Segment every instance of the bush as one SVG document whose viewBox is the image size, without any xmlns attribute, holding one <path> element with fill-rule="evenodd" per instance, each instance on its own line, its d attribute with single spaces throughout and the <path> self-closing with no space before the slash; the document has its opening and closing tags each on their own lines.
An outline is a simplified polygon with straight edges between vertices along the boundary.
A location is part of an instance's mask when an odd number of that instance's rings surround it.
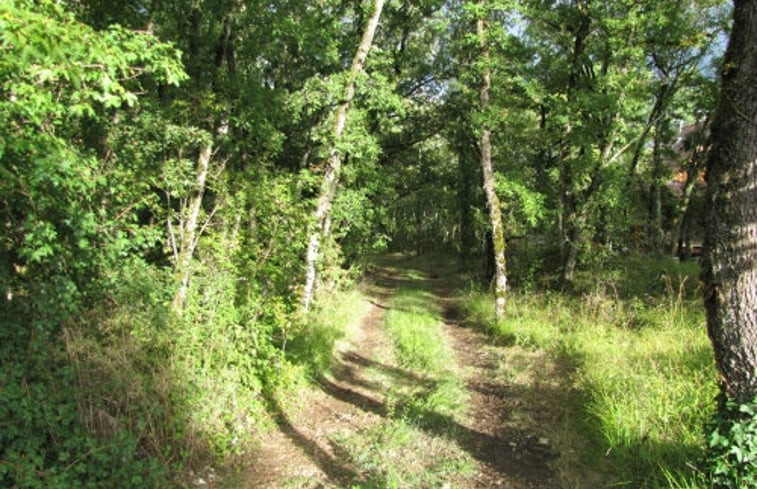
<svg viewBox="0 0 757 489">
<path fill-rule="evenodd" d="M 751 402 L 739 405 L 731 401 L 724 403 L 724 409 L 719 410 L 713 418 L 709 428 L 708 451 L 704 463 L 707 468 L 707 475 L 711 487 L 718 489 L 752 489 L 757 488 L 757 397 Z"/>
</svg>

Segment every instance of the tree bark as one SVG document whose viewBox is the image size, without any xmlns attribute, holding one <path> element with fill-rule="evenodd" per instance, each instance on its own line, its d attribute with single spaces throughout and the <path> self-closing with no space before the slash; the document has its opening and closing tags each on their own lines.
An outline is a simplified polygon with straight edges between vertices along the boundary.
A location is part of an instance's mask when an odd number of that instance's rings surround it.
<svg viewBox="0 0 757 489">
<path fill-rule="evenodd" d="M 662 197 L 664 173 L 662 149 L 663 145 L 664 129 L 662 121 L 658 121 L 655 125 L 655 132 L 653 140 L 652 171 L 652 181 L 650 185 L 650 204 L 647 241 L 653 254 L 658 255 L 662 254 L 663 250 L 664 237 L 662 207 Z"/>
<path fill-rule="evenodd" d="M 494 257 L 495 295 L 495 320 L 499 321 L 504 318 L 507 288 L 506 262 L 504 233 L 499 199 L 495 191 L 492 161 L 491 131 L 487 119 L 490 100 L 489 95 L 491 84 L 491 74 L 488 64 L 489 60 L 486 36 L 486 21 L 482 18 L 477 18 L 477 32 L 481 48 L 481 56 L 484 63 L 481 86 L 479 92 L 479 107 L 484 119 L 480 140 L 481 162 L 483 177 L 483 184 L 486 196 L 491 225 L 493 251 Z"/>
<path fill-rule="evenodd" d="M 191 274 L 191 262 L 196 245 L 198 220 L 203 198 L 212 151 L 212 147 L 209 143 L 201 148 L 197 163 L 197 173 L 194 191 L 190 196 L 187 206 L 188 210 L 186 216 L 183 220 L 180 232 L 180 241 L 177 252 L 175 270 L 178 275 L 180 285 L 174 297 L 173 304 L 174 310 L 180 313 L 184 307 Z"/>
<path fill-rule="evenodd" d="M 713 345 L 717 365 L 721 378 L 721 390 L 728 398 L 740 403 L 751 401 L 757 394 L 757 48 L 757 0 L 735 0 L 734 23 L 722 70 L 722 88 L 719 106 L 712 128 L 712 148 L 707 164 L 707 209 L 705 219 L 705 248 L 703 278 L 708 333 Z"/>
<path fill-rule="evenodd" d="M 332 133 L 332 142 L 327 160 L 325 173 L 320 187 L 320 191 L 314 216 L 315 225 L 309 236 L 306 254 L 306 272 L 302 303 L 302 311 L 305 313 L 309 311 L 314 295 L 317 277 L 317 267 L 321 242 L 327 230 L 331 208 L 338 184 L 341 171 L 341 157 L 336 145 L 343 135 L 350 106 L 355 94 L 355 80 L 357 76 L 363 69 L 365 61 L 372 45 L 385 0 L 373 0 L 373 11 L 364 29 L 361 40 L 352 62 L 344 98 L 337 106 Z"/>
</svg>

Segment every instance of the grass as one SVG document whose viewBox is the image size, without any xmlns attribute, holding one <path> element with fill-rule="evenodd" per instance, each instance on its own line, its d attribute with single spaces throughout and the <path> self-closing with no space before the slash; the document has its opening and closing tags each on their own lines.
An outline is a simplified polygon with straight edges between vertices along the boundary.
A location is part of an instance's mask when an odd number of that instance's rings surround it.
<svg viewBox="0 0 757 489">
<path fill-rule="evenodd" d="M 714 362 L 705 329 L 702 305 L 695 298 L 696 270 L 689 265 L 677 268 L 669 262 L 642 262 L 636 259 L 594 278 L 593 285 L 584 277 L 577 296 L 554 292 L 511 294 L 506 319 L 498 324 L 493 321 L 490 297 L 479 292 L 470 292 L 464 300 L 466 322 L 484 327 L 494 338 L 506 344 L 544 351 L 573 368 L 565 388 L 575 388 L 579 411 L 570 416 L 568 429 L 574 439 L 584 438 L 586 451 L 578 456 L 589 469 L 607 472 L 615 485 L 627 487 L 697 487 L 691 466 L 701 456 L 704 444 L 703 426 L 712 414 L 716 392 Z M 652 288 L 644 288 L 644 281 L 652 280 Z"/>
<path fill-rule="evenodd" d="M 395 420 L 388 422 L 384 422 L 357 435 L 338 437 L 335 441 L 341 445 L 349 455 L 351 462 L 359 467 L 365 478 L 352 487 L 356 489 L 374 489 L 437 488 L 451 487 L 448 481 L 457 479 L 472 471 L 472 464 L 466 453 L 451 448 L 448 440 L 430 435 L 407 421 Z"/>
<path fill-rule="evenodd" d="M 338 342 L 349 336 L 357 328 L 370 307 L 366 294 L 361 288 L 355 288 L 344 291 L 338 290 L 331 291 L 320 300 L 318 309 L 307 318 L 307 322 L 300 324 L 293 328 L 290 341 L 286 349 L 286 354 L 291 363 L 301 366 L 307 376 L 311 379 L 317 378 L 332 365 L 334 349 Z"/>
<path fill-rule="evenodd" d="M 472 474 L 474 465 L 471 457 L 454 442 L 456 420 L 463 412 L 467 397 L 461 377 L 449 359 L 454 357 L 442 329 L 441 310 L 424 274 L 415 268 L 404 271 L 397 292 L 387 305 L 388 309 L 384 318 L 384 327 L 392 346 L 392 352 L 383 361 L 396 364 L 416 381 L 410 382 L 387 381 L 386 404 L 387 414 L 378 425 L 358 433 L 344 432 L 334 440 L 362 476 L 355 489 L 402 488 L 443 488 Z"/>
</svg>

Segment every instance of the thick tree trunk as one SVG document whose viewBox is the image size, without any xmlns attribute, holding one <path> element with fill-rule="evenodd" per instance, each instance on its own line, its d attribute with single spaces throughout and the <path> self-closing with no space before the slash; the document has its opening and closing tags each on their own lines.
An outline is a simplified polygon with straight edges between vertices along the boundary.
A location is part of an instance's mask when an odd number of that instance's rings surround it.
<svg viewBox="0 0 757 489">
<path fill-rule="evenodd" d="M 332 134 L 332 143 L 327 160 L 325 173 L 320 187 L 320 191 L 314 216 L 315 226 L 310 233 L 306 255 L 306 272 L 302 303 L 302 312 L 308 312 L 313 299 L 317 277 L 317 269 L 321 241 L 326 233 L 331 209 L 341 173 L 341 156 L 338 151 L 337 144 L 343 134 L 350 106 L 355 94 L 355 79 L 362 70 L 369 51 L 372 45 L 385 0 L 374 0 L 372 14 L 364 29 L 361 41 L 352 62 L 344 98 L 337 106 Z"/>
<path fill-rule="evenodd" d="M 483 177 L 483 184 L 486 196 L 491 225 L 494 260 L 495 282 L 495 317 L 496 321 L 503 320 L 506 303 L 507 282 L 506 269 L 505 240 L 499 199 L 495 192 L 494 177 L 492 163 L 491 131 L 486 120 L 481 132 L 480 142 L 481 162 Z M 477 23 L 477 32 L 481 45 L 484 64 L 482 82 L 479 93 L 480 111 L 488 118 L 489 96 L 491 81 L 491 76 L 488 64 L 488 50 L 486 46 L 486 27 L 484 18 L 478 18 Z"/>
<path fill-rule="evenodd" d="M 179 288 L 174 297 L 173 305 L 175 311 L 180 312 L 184 307 L 191 274 L 191 262 L 197 241 L 198 220 L 204 194 L 209 166 L 212 153 L 212 146 L 208 144 L 201 148 L 197 163 L 197 173 L 194 191 L 188 200 L 186 216 L 183 216 L 180 232 L 180 240 L 177 251 L 175 269 L 179 279 Z"/>
<path fill-rule="evenodd" d="M 723 394 L 739 403 L 750 401 L 757 395 L 757 48 L 757 0 L 735 0 L 734 25 L 723 65 L 721 100 L 712 128 L 713 145 L 707 165 L 708 201 L 705 223 L 704 296 L 707 315 L 708 332 L 714 348 L 716 362 L 721 376 Z"/>
</svg>

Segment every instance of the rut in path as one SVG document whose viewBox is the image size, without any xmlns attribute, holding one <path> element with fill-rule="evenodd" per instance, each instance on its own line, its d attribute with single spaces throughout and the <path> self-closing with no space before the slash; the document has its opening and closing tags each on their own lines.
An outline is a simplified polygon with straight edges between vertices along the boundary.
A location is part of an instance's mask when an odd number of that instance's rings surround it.
<svg viewBox="0 0 757 489">
<path fill-rule="evenodd" d="M 448 297 L 441 297 L 445 313 L 444 330 L 450 339 L 459 365 L 466 370 L 466 387 L 470 395 L 468 407 L 463 425 L 470 430 L 467 440 L 462 443 L 481 463 L 474 487 L 545 488 L 560 487 L 549 464 L 556 456 L 547 438 L 539 435 L 512 416 L 513 412 L 534 409 L 528 400 L 534 397 L 532 393 L 527 397 L 523 397 L 523 392 L 502 380 L 498 380 L 498 372 L 505 354 L 502 350 L 490 344 L 490 340 L 482 333 L 460 326 L 456 318 L 457 314 Z M 543 396 L 549 399 L 549 393 L 545 391 Z"/>
<path fill-rule="evenodd" d="M 393 360 L 392 347 L 383 329 L 384 314 L 390 307 L 390 298 L 398 282 L 395 272 L 381 269 L 371 299 L 365 304 L 364 317 L 347 344 L 340 347 L 330 374 L 322 378 L 319 385 L 304 390 L 299 396 L 296 409 L 278 406 L 276 416 L 277 429 L 265 435 L 249 466 L 224 486 L 236 488 L 370 488 L 372 484 L 364 485 L 366 475 L 339 442 L 345 433 L 358 435 L 379 425 L 394 416 L 394 408 L 387 407 L 385 395 L 396 383 L 423 384 L 426 380 L 423 375 L 398 367 Z M 444 278 L 427 279 L 441 286 L 432 288 L 445 312 L 443 330 L 455 356 L 469 394 L 469 401 L 462 419 L 448 420 L 444 428 L 426 427 L 428 435 L 454 444 L 470 456 L 474 466 L 472 472 L 460 477 L 453 475 L 439 487 L 481 488 L 502 487 L 517 489 L 560 487 L 548 463 L 557 456 L 548 441 L 511 414 L 534 408 L 528 404 L 533 397 L 497 378 L 504 350 L 491 345 L 484 335 L 456 324 L 451 301 L 443 291 Z"/>
</svg>

